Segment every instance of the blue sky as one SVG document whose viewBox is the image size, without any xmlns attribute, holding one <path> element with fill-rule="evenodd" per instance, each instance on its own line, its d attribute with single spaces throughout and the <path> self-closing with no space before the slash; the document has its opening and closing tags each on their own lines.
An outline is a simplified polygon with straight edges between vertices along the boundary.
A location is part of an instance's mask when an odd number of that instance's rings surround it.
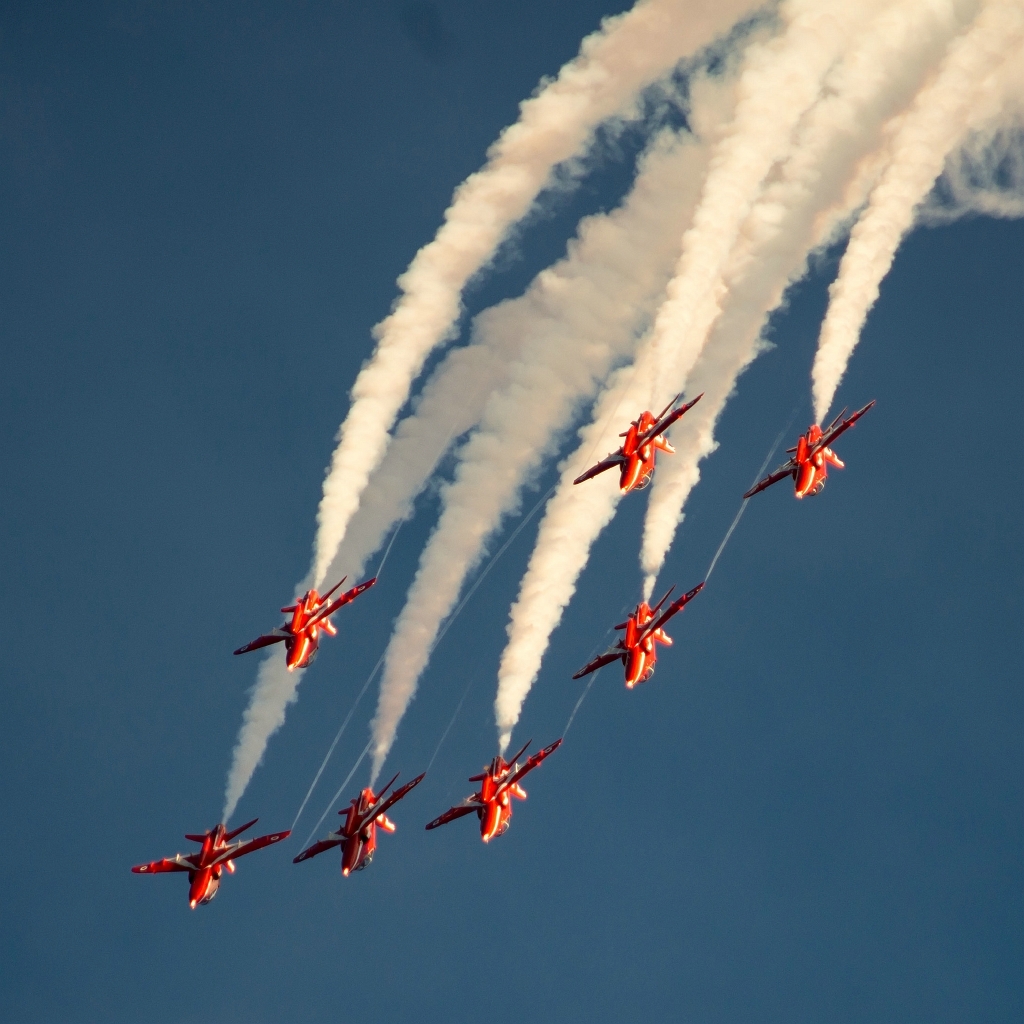
<svg viewBox="0 0 1024 1024">
<path fill-rule="evenodd" d="M 244 860 L 212 905 L 189 913 L 182 879 L 133 877 L 129 865 L 190 848 L 181 835 L 213 826 L 254 663 L 230 652 L 271 624 L 307 567 L 323 475 L 352 382 L 409 259 L 433 234 L 451 194 L 543 75 L 554 74 L 613 5 L 402 1 L 368 5 L 7 5 L 0 19 L 0 306 L 3 515 L 0 519 L 0 599 L 9 629 L 4 688 L 1 1018 L 14 1021 L 524 1020 L 1005 1021 L 1023 1013 L 1022 492 L 1017 444 L 1024 313 L 1024 224 L 977 219 L 913 233 L 899 252 L 837 400 L 879 404 L 837 447 L 847 463 L 819 500 L 796 503 L 782 485 L 755 499 L 703 593 L 677 621 L 653 682 L 628 694 L 611 671 L 598 678 L 562 749 L 531 777 L 509 834 L 485 848 L 468 821 L 427 834 L 421 826 L 472 788 L 465 780 L 493 755 L 492 691 L 508 608 L 530 551 L 531 527 L 509 548 L 436 652 L 389 762 L 407 778 L 423 770 L 469 681 L 469 696 L 426 781 L 399 807 L 371 870 L 344 881 L 332 856 L 293 866 L 302 839 L 363 746 L 370 703 L 359 711 L 291 843 Z M 836 259 L 832 253 L 771 323 L 774 346 L 741 379 L 663 575 L 687 588 L 700 579 L 773 439 L 799 402 L 798 425 L 810 421 L 808 373 Z M 342 614 L 237 812 L 272 831 L 288 827 L 338 725 L 385 645 L 438 505 L 429 493 L 398 538 L 380 585 Z M 569 678 L 635 595 L 643 496 L 633 496 L 601 540 L 527 702 L 520 736 L 545 744 L 560 734 L 581 687 Z M 576 193 L 537 220 L 467 299 L 470 313 L 513 294 L 561 253 L 580 215 L 615 204 L 629 171 L 610 154 Z"/>
</svg>

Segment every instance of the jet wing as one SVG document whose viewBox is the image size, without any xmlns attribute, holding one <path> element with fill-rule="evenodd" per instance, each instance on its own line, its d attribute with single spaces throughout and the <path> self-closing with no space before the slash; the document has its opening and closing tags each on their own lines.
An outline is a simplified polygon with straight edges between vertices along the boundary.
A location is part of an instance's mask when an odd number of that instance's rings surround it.
<svg viewBox="0 0 1024 1024">
<path fill-rule="evenodd" d="M 572 676 L 573 679 L 578 679 L 599 669 L 606 665 L 622 658 L 624 652 L 621 648 L 613 647 L 603 654 L 598 656 Z"/>
<path fill-rule="evenodd" d="M 593 478 L 609 469 L 619 466 L 624 460 L 621 451 L 609 455 L 609 456 L 589 469 L 574 480 L 573 484 L 579 484 Z"/>
<path fill-rule="evenodd" d="M 703 589 L 705 582 L 703 581 L 694 588 L 670 604 L 666 610 L 644 629 L 640 637 L 644 637 L 662 627 L 667 621 L 684 608 L 687 603 L 691 600 Z"/>
<path fill-rule="evenodd" d="M 865 406 L 838 424 L 834 421 L 824 433 L 822 437 L 813 447 L 813 451 L 819 451 L 828 446 L 840 435 L 855 424 L 870 408 L 876 404 L 876 400 L 872 400 Z M 842 419 L 842 415 L 837 419 Z"/>
<path fill-rule="evenodd" d="M 211 866 L 218 865 L 245 855 L 285 839 L 292 833 L 288 830 L 283 832 L 268 835 L 247 841 L 241 841 L 223 851 L 213 862 Z"/>
<path fill-rule="evenodd" d="M 184 872 L 196 870 L 197 866 L 193 859 L 197 859 L 196 855 L 186 855 L 176 854 L 174 858 L 166 858 L 146 864 L 138 865 L 131 868 L 132 873 L 149 873 Z"/>
<path fill-rule="evenodd" d="M 788 462 L 781 466 L 768 476 L 763 479 L 742 496 L 745 500 L 785 478 L 791 476 L 796 466 L 795 460 L 791 458 Z"/>
<path fill-rule="evenodd" d="M 293 634 L 276 628 L 273 633 L 262 635 L 255 640 L 234 651 L 234 655 L 239 655 L 277 643 L 287 639 Z"/>
<path fill-rule="evenodd" d="M 476 812 L 484 805 L 480 802 L 472 798 L 467 798 L 467 801 L 462 804 L 451 808 L 425 826 L 428 831 L 457 819 L 468 814 Z"/>
<path fill-rule="evenodd" d="M 353 600 L 376 583 L 376 576 L 352 588 L 318 612 L 306 623 L 307 627 L 311 626 L 332 614 L 340 608 Z"/>
<path fill-rule="evenodd" d="M 365 814 L 359 821 L 356 831 L 363 828 L 368 823 L 387 811 L 417 785 L 422 781 L 426 773 L 424 772 L 394 792 L 384 800 L 379 800 Z"/>
<path fill-rule="evenodd" d="M 317 842 L 302 852 L 293 859 L 293 863 L 298 863 L 302 861 L 307 860 L 342 844 L 345 841 L 341 838 L 335 839 L 328 838 Z"/>
<path fill-rule="evenodd" d="M 658 420 L 642 435 L 636 440 L 638 448 L 664 432 L 696 404 L 703 396 L 703 392 L 688 403 L 670 412 L 668 411 L 681 395 L 677 396 Z"/>
<path fill-rule="evenodd" d="M 560 738 L 547 747 L 528 758 L 524 765 L 502 781 L 496 792 L 500 792 L 514 785 L 529 772 L 535 768 L 561 745 L 563 739 Z"/>
</svg>

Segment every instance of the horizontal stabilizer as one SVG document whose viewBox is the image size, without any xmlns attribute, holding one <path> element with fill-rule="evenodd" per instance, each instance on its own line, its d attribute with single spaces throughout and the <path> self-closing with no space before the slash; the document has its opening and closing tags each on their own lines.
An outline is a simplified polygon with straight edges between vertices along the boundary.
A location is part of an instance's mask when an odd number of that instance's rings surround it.
<svg viewBox="0 0 1024 1024">
<path fill-rule="evenodd" d="M 264 836 L 231 847 L 219 854 L 213 864 L 220 864 L 248 854 L 285 839 L 291 834 L 290 830 Z"/>
<path fill-rule="evenodd" d="M 528 773 L 538 766 L 561 745 L 563 738 L 559 738 L 547 747 L 535 753 L 528 758 L 524 765 L 503 781 L 499 788 L 499 792 L 510 788 L 515 785 Z"/>
<path fill-rule="evenodd" d="M 376 576 L 354 587 L 316 613 L 306 624 L 307 628 L 326 618 L 343 606 L 349 603 L 376 583 Z"/>
</svg>

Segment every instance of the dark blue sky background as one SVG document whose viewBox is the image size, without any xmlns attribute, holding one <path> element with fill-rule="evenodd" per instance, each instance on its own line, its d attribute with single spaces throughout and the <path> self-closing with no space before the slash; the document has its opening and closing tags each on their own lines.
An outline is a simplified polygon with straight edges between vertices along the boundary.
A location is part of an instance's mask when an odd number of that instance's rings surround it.
<svg viewBox="0 0 1024 1024">
<path fill-rule="evenodd" d="M 529 554 L 532 526 L 510 548 L 438 650 L 401 730 L 391 763 L 408 777 L 424 768 L 468 681 L 476 682 L 428 778 L 401 806 L 371 870 L 343 881 L 333 856 L 295 867 L 289 861 L 365 742 L 366 700 L 289 845 L 244 860 L 212 905 L 189 913 L 183 879 L 133 877 L 129 865 L 190 848 L 181 834 L 213 826 L 255 662 L 229 653 L 270 623 L 307 568 L 321 483 L 353 379 L 395 294 L 394 279 L 436 228 L 451 194 L 543 75 L 555 73 L 614 2 L 402 2 L 370 4 L 6 4 L 0 18 L 0 481 L 0 597 L 7 636 L 3 692 L 0 1018 L 12 1021 L 384 1020 L 1013 1021 L 1024 1015 L 1022 580 L 1020 383 L 1024 376 L 1024 225 L 977 220 L 913 234 L 900 251 L 838 399 L 879 405 L 838 447 L 848 464 L 818 500 L 796 503 L 782 485 L 758 498 L 742 521 L 705 592 L 674 625 L 675 644 L 650 684 L 628 694 L 612 672 L 598 678 L 562 749 L 532 777 L 509 834 L 485 848 L 468 821 L 428 834 L 421 825 L 471 789 L 466 780 L 494 751 L 491 702 L 508 607 Z M 270 831 L 287 827 L 341 719 L 385 645 L 437 507 L 429 495 L 399 537 L 380 586 L 343 613 L 237 812 Z M 771 331 L 777 345 L 743 376 L 665 571 L 685 588 L 700 579 L 759 463 L 796 402 L 808 422 L 808 373 L 834 260 L 798 289 Z M 644 498 L 634 497 L 602 539 L 527 704 L 520 736 L 547 743 L 560 733 L 581 688 L 569 678 L 638 589 L 636 558 Z M 625 171 L 611 161 L 530 230 L 469 299 L 470 311 L 511 294 L 560 253 L 580 214 L 616 203 Z"/>
</svg>

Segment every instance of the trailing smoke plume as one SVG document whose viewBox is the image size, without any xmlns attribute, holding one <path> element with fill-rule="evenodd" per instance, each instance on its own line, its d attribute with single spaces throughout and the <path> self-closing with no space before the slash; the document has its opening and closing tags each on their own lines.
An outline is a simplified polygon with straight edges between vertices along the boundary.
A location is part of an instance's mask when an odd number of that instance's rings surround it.
<svg viewBox="0 0 1024 1024">
<path fill-rule="evenodd" d="M 1021 68 L 1024 63 L 1024 6 L 1017 0 L 994 0 L 984 5 L 971 27 L 952 43 L 933 81 L 922 91 L 895 129 L 889 147 L 888 164 L 867 205 L 854 227 L 836 279 L 830 289 L 830 299 L 812 372 L 812 387 L 816 420 L 823 423 L 868 314 L 877 298 L 881 282 L 891 266 L 898 245 L 912 225 L 917 207 L 924 201 L 942 171 L 948 155 L 975 130 L 1000 118 L 1009 102 L 1019 102 Z"/>
<path fill-rule="evenodd" d="M 228 822 L 264 754 L 268 738 L 284 724 L 286 705 L 297 700 L 297 687 L 304 670 L 287 671 L 285 659 L 276 647 L 260 664 L 249 704 L 243 715 L 243 723 L 234 749 L 226 787 L 223 822 Z"/>
<path fill-rule="evenodd" d="M 438 345 L 451 339 L 461 310 L 460 296 L 467 282 L 488 263 L 512 226 L 526 215 L 556 166 L 585 152 L 602 122 L 635 113 L 639 92 L 667 74 L 681 60 L 724 31 L 750 6 L 749 0 L 645 0 L 621 16 L 607 19 L 600 30 L 583 41 L 579 56 L 562 68 L 557 78 L 521 105 L 520 119 L 490 148 L 487 164 L 458 188 L 435 240 L 422 248 L 398 282 L 402 292 L 391 314 L 374 329 L 378 347 L 352 387 L 352 405 L 339 433 L 339 440 L 323 488 L 312 572 L 314 586 L 322 583 L 372 473 L 384 455 L 390 429 L 428 355 Z"/>
<path fill-rule="evenodd" d="M 521 298 L 503 303 L 476 318 L 473 342 L 484 345 L 494 335 L 524 338 L 521 356 L 509 366 L 507 383 L 490 395 L 479 426 L 459 452 L 454 481 L 442 490 L 442 514 L 420 561 L 420 565 L 387 651 L 377 712 L 374 722 L 374 778 L 391 746 L 400 719 L 412 697 L 439 628 L 457 600 L 463 581 L 482 556 L 487 539 L 518 504 L 520 489 L 541 464 L 580 402 L 592 394 L 614 364 L 627 357 L 668 280 L 678 234 L 692 211 L 707 152 L 688 137 L 667 132 L 657 139 L 642 163 L 630 195 L 616 212 L 585 219 L 568 257 L 540 275 Z"/>
<path fill-rule="evenodd" d="M 666 298 L 632 368 L 618 371 L 608 386 L 548 508 L 517 601 L 510 612 L 509 641 L 501 660 L 496 708 L 500 746 L 506 748 L 524 698 L 536 676 L 551 633 L 558 624 L 595 539 L 614 513 L 618 493 L 613 480 L 597 480 L 577 488 L 570 482 L 587 458 L 583 453 L 596 446 L 612 446 L 621 424 L 605 423 L 622 409 L 631 418 L 644 408 L 658 408 L 683 387 L 728 293 L 727 274 L 731 254 L 744 242 L 740 232 L 771 171 L 793 151 L 799 121 L 819 99 L 825 77 L 853 34 L 884 4 L 836 5 L 797 0 L 780 5 L 780 34 L 769 41 L 752 43 L 745 53 L 737 88 L 737 106 L 731 122 L 715 145 L 697 212 L 682 240 L 682 252 Z"/>
</svg>

